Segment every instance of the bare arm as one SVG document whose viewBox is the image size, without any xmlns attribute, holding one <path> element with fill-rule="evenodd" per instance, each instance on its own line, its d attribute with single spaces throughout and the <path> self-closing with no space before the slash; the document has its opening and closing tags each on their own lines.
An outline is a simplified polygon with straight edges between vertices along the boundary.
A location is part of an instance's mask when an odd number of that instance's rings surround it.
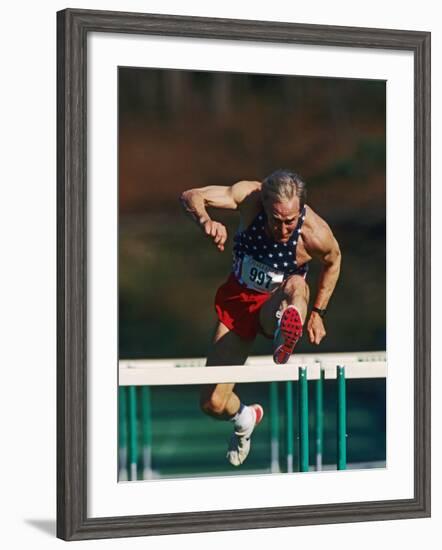
<svg viewBox="0 0 442 550">
<path fill-rule="evenodd" d="M 205 234 L 213 239 L 214 243 L 220 251 L 224 251 L 224 245 L 227 239 L 227 232 L 224 225 L 211 219 L 207 211 L 207 207 L 234 210 L 238 209 L 248 196 L 260 189 L 260 182 L 240 181 L 231 186 L 210 186 L 192 189 L 183 192 L 180 197 L 181 203 L 185 211 L 197 224 L 204 232 Z"/>
<path fill-rule="evenodd" d="M 307 238 L 306 249 L 312 257 L 318 259 L 323 265 L 319 280 L 317 292 L 313 303 L 315 307 L 322 309 L 326 309 L 337 283 L 340 274 L 341 258 L 341 254 L 339 246 L 330 228 L 321 218 L 317 217 L 317 222 L 310 238 Z M 307 327 L 311 343 L 319 344 L 322 339 L 326 334 L 323 320 L 318 313 L 313 311 L 311 314 Z"/>
</svg>

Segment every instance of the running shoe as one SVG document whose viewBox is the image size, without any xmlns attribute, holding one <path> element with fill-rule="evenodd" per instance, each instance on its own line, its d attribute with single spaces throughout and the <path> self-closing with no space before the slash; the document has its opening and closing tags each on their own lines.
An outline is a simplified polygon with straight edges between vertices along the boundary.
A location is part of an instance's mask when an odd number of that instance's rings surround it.
<svg viewBox="0 0 442 550">
<path fill-rule="evenodd" d="M 238 432 L 234 431 L 231 437 L 226 457 L 233 466 L 240 466 L 246 459 L 250 451 L 251 441 L 251 436 L 255 428 L 262 420 L 264 413 L 262 406 L 258 404 L 252 404 L 250 407 L 254 414 L 254 421 L 251 427 L 246 432 Z"/>
<path fill-rule="evenodd" d="M 289 359 L 296 344 L 302 335 L 302 321 L 299 312 L 295 306 L 291 305 L 284 310 L 278 323 L 278 326 L 275 332 L 274 341 L 275 350 L 273 356 L 274 362 L 277 364 L 285 364 Z"/>
</svg>

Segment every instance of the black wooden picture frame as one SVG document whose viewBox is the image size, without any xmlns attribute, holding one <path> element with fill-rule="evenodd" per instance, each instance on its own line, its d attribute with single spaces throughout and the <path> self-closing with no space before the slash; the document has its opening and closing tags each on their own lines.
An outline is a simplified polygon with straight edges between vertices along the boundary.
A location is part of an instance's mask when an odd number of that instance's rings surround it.
<svg viewBox="0 0 442 550">
<path fill-rule="evenodd" d="M 223 19 L 67 9 L 57 14 L 57 247 L 57 365 L 57 536 L 66 540 L 73 540 L 291 526 L 426 517 L 430 516 L 430 32 L 424 32 Z M 414 277 L 414 497 L 410 499 L 199 512 L 92 518 L 87 517 L 87 275 L 87 126 L 86 121 L 87 93 L 87 37 L 90 32 L 118 33 L 301 44 L 411 51 L 414 57 L 414 190 L 415 254 Z"/>
</svg>

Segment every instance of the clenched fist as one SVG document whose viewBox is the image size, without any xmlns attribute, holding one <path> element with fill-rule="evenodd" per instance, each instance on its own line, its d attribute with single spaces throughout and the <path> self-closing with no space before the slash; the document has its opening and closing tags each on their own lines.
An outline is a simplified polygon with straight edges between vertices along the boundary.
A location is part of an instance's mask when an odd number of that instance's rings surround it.
<svg viewBox="0 0 442 550">
<path fill-rule="evenodd" d="M 226 227 L 222 224 L 218 222 L 209 219 L 202 224 L 203 230 L 208 237 L 212 238 L 214 243 L 220 251 L 224 251 L 224 246 L 227 239 L 227 232 Z"/>
</svg>

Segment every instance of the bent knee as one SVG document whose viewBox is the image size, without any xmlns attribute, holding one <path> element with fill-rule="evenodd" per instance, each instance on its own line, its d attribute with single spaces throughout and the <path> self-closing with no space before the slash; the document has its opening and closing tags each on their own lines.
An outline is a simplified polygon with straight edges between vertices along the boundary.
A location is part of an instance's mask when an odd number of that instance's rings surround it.
<svg viewBox="0 0 442 550">
<path fill-rule="evenodd" d="M 200 407 L 203 412 L 211 416 L 221 416 L 224 414 L 227 400 L 224 396 L 218 394 L 215 389 L 215 391 L 208 394 L 207 391 L 203 391 L 200 398 Z"/>
<path fill-rule="evenodd" d="M 297 275 L 292 275 L 286 279 L 283 284 L 283 289 L 287 296 L 292 296 L 296 295 L 304 297 L 308 302 L 309 296 L 309 288 L 303 276 Z"/>
</svg>

